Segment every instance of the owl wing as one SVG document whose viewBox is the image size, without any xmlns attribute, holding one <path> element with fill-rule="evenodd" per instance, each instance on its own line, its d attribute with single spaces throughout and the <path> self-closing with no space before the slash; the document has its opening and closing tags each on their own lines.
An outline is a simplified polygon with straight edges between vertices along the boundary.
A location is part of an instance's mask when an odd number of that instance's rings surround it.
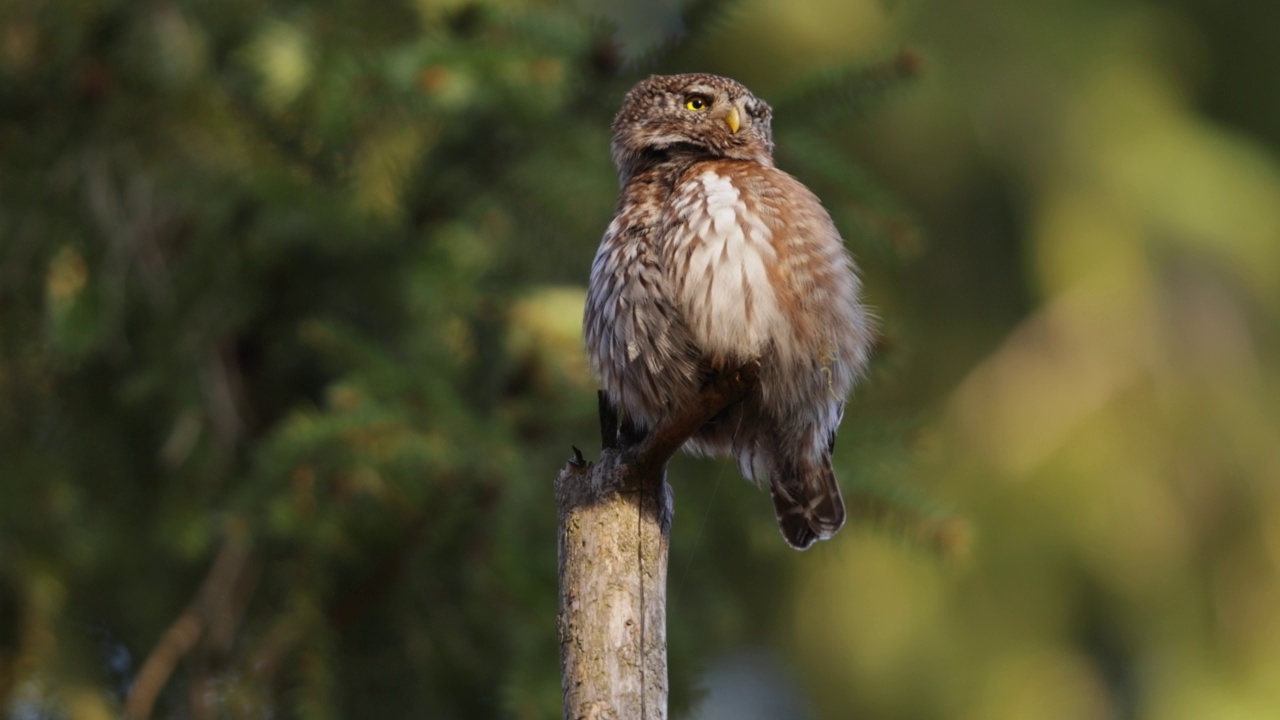
<svg viewBox="0 0 1280 720">
<path fill-rule="evenodd" d="M 652 224 L 645 222 L 645 208 L 623 208 L 608 227 L 593 263 L 584 313 L 584 335 L 590 361 L 612 403 L 625 417 L 640 428 L 651 426 L 672 406 L 681 403 L 697 389 L 696 351 L 692 347 L 689 333 L 674 308 L 654 245 Z"/>
</svg>

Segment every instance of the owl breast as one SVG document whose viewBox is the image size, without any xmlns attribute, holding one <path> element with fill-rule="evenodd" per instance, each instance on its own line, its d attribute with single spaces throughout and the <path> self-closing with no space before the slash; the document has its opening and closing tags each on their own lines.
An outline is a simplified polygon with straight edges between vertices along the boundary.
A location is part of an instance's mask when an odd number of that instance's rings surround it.
<svg viewBox="0 0 1280 720">
<path fill-rule="evenodd" d="M 670 202 L 665 230 L 664 265 L 670 277 L 676 303 L 683 309 L 686 323 L 704 355 L 714 363 L 746 359 L 758 355 L 769 342 L 784 339 L 789 332 L 769 270 L 778 265 L 772 232 L 758 210 L 727 175 L 707 168 L 693 174 L 678 185 Z"/>
</svg>

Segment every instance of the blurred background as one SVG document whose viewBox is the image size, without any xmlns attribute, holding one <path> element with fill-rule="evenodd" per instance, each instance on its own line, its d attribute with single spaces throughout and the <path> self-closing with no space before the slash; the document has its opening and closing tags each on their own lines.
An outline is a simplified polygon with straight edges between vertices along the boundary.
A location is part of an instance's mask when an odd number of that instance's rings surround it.
<svg viewBox="0 0 1280 720">
<path fill-rule="evenodd" d="M 594 391 L 578 338 L 587 270 L 617 194 L 607 127 L 627 87 L 651 72 L 710 71 L 735 77 L 774 105 L 778 163 L 819 192 L 860 262 L 884 331 L 873 371 L 850 405 L 835 454 L 854 520 L 836 539 L 800 555 L 783 544 L 768 499 L 726 464 L 678 459 L 668 599 L 674 717 L 1074 720 L 1280 718 L 1280 93 L 1280 5 L 1275 2 L 1014 0 L 501 1 L 7 0 L 0 5 L 0 713 L 16 718 L 539 718 L 559 717 L 553 478 L 575 444 L 598 453 Z"/>
</svg>

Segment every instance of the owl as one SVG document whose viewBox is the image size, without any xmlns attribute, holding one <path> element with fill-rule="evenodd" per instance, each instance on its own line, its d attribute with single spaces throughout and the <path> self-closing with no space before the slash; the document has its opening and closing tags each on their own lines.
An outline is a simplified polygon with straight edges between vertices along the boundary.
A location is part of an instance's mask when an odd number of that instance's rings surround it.
<svg viewBox="0 0 1280 720">
<path fill-rule="evenodd" d="M 770 107 L 736 81 L 706 73 L 649 77 L 628 92 L 613 124 L 612 152 L 622 187 L 616 210 L 593 261 L 585 309 L 584 335 L 591 365 L 623 423 L 642 432 L 693 401 L 712 375 L 758 360 L 758 381 L 745 397 L 710 420 L 684 446 L 692 453 L 733 458 L 745 478 L 769 485 L 780 530 L 789 544 L 799 550 L 836 534 L 847 516 L 832 466 L 833 443 L 848 394 L 866 367 L 874 334 L 854 262 L 818 198 L 795 178 L 774 166 Z"/>
</svg>

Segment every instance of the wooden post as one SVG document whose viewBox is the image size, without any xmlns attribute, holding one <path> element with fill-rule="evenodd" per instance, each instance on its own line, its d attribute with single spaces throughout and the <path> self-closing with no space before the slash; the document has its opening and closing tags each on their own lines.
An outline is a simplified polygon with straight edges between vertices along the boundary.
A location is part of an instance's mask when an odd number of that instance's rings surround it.
<svg viewBox="0 0 1280 720">
<path fill-rule="evenodd" d="M 672 495 L 665 481 L 665 463 L 688 438 L 724 408 L 741 398 L 756 380 L 757 363 L 715 377 L 692 407 L 659 423 L 643 440 L 619 444 L 616 418 L 601 395 L 602 456 L 597 463 L 586 463 L 579 450 L 558 475 L 555 486 L 559 525 L 558 547 L 560 587 L 558 623 L 565 720 L 663 720 L 667 719 L 666 592 L 669 529 L 672 516 Z"/>
</svg>

